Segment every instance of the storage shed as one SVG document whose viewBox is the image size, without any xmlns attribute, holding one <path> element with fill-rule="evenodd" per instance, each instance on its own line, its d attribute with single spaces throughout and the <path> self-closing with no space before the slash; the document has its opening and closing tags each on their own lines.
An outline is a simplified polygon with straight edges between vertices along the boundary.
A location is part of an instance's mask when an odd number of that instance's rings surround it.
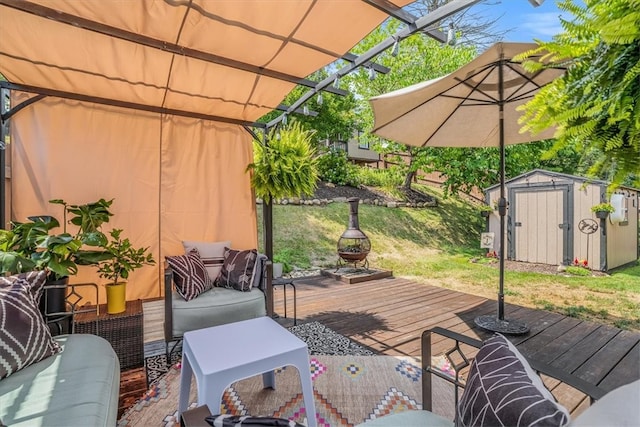
<svg viewBox="0 0 640 427">
<path fill-rule="evenodd" d="M 557 265 L 570 265 L 577 259 L 581 262 L 586 260 L 590 269 L 605 271 L 636 261 L 639 256 L 638 211 L 639 190 L 621 186 L 611 196 L 607 195 L 607 182 L 600 181 L 543 170 L 536 169 L 506 181 L 506 194 L 508 206 L 506 221 L 507 259 L 519 261 Z M 616 211 L 604 219 L 597 219 L 590 207 L 607 201 L 616 207 Z M 499 184 L 485 189 L 485 202 L 491 206 L 496 206 L 499 195 Z M 499 218 L 496 210 L 488 217 L 487 226 L 489 231 L 499 235 Z M 499 247 L 499 238 L 494 240 Z"/>
</svg>

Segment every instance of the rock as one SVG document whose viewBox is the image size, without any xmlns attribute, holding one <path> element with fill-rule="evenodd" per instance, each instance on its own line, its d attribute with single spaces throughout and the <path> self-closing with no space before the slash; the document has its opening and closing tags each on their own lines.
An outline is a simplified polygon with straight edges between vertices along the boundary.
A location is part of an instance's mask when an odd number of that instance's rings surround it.
<svg viewBox="0 0 640 427">
<path fill-rule="evenodd" d="M 565 272 L 566 270 L 566 266 L 564 265 L 558 265 L 557 270 L 559 272 Z"/>
<path fill-rule="evenodd" d="M 321 203 L 319 199 L 313 199 L 312 204 L 315 205 L 321 205 Z"/>
<path fill-rule="evenodd" d="M 289 200 L 285 198 L 286 199 L 282 199 L 280 202 L 281 205 L 287 205 L 289 204 Z"/>
<path fill-rule="evenodd" d="M 347 202 L 347 198 L 345 197 L 335 197 L 333 200 L 336 202 L 345 203 Z"/>
<path fill-rule="evenodd" d="M 293 205 L 299 205 L 300 203 L 300 198 L 296 197 L 293 197 L 289 199 L 289 202 Z"/>
<path fill-rule="evenodd" d="M 336 187 L 335 184 L 328 182 L 327 183 L 326 181 L 325 186 L 330 188 L 334 188 Z"/>
<path fill-rule="evenodd" d="M 386 206 L 390 208 L 394 208 L 398 207 L 398 203 L 396 202 L 387 202 Z"/>
</svg>

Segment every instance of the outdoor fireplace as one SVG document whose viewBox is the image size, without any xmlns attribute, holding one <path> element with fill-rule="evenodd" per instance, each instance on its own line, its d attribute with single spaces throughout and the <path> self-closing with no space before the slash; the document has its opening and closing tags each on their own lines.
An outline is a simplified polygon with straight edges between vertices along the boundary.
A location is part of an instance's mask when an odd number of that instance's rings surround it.
<svg viewBox="0 0 640 427">
<path fill-rule="evenodd" d="M 357 268 L 359 262 L 364 268 L 368 268 L 367 256 L 371 248 L 371 244 L 369 238 L 359 229 L 358 212 L 359 198 L 349 198 L 350 210 L 349 224 L 347 229 L 342 234 L 337 245 L 337 251 L 339 256 L 338 265 L 339 269 L 343 262 L 350 264 Z"/>
</svg>

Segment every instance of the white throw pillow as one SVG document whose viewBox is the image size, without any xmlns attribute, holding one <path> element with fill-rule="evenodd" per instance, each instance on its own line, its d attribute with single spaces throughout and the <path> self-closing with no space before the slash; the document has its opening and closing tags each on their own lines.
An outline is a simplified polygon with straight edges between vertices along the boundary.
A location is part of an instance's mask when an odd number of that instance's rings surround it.
<svg viewBox="0 0 640 427">
<path fill-rule="evenodd" d="M 186 254 L 194 248 L 197 249 L 204 264 L 210 279 L 211 279 L 212 283 L 218 278 L 224 261 L 224 255 L 225 247 L 231 247 L 231 241 L 212 242 L 196 241 L 182 241 Z"/>
</svg>

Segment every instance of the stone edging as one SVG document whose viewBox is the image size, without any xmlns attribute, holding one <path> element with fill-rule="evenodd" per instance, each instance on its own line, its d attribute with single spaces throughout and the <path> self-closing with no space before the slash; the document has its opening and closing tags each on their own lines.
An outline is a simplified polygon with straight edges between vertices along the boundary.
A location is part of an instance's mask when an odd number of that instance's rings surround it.
<svg viewBox="0 0 640 427">
<path fill-rule="evenodd" d="M 338 197 L 331 199 L 303 199 L 295 197 L 287 198 L 274 200 L 274 204 L 284 205 L 315 206 L 323 206 L 332 203 L 347 203 L 347 197 Z M 418 208 L 437 207 L 437 201 L 429 202 L 422 202 L 416 203 L 408 202 L 386 201 L 379 199 L 361 199 L 359 203 L 364 204 L 392 208 L 407 207 Z M 257 197 L 256 202 L 258 204 L 262 204 L 263 200 Z"/>
</svg>

